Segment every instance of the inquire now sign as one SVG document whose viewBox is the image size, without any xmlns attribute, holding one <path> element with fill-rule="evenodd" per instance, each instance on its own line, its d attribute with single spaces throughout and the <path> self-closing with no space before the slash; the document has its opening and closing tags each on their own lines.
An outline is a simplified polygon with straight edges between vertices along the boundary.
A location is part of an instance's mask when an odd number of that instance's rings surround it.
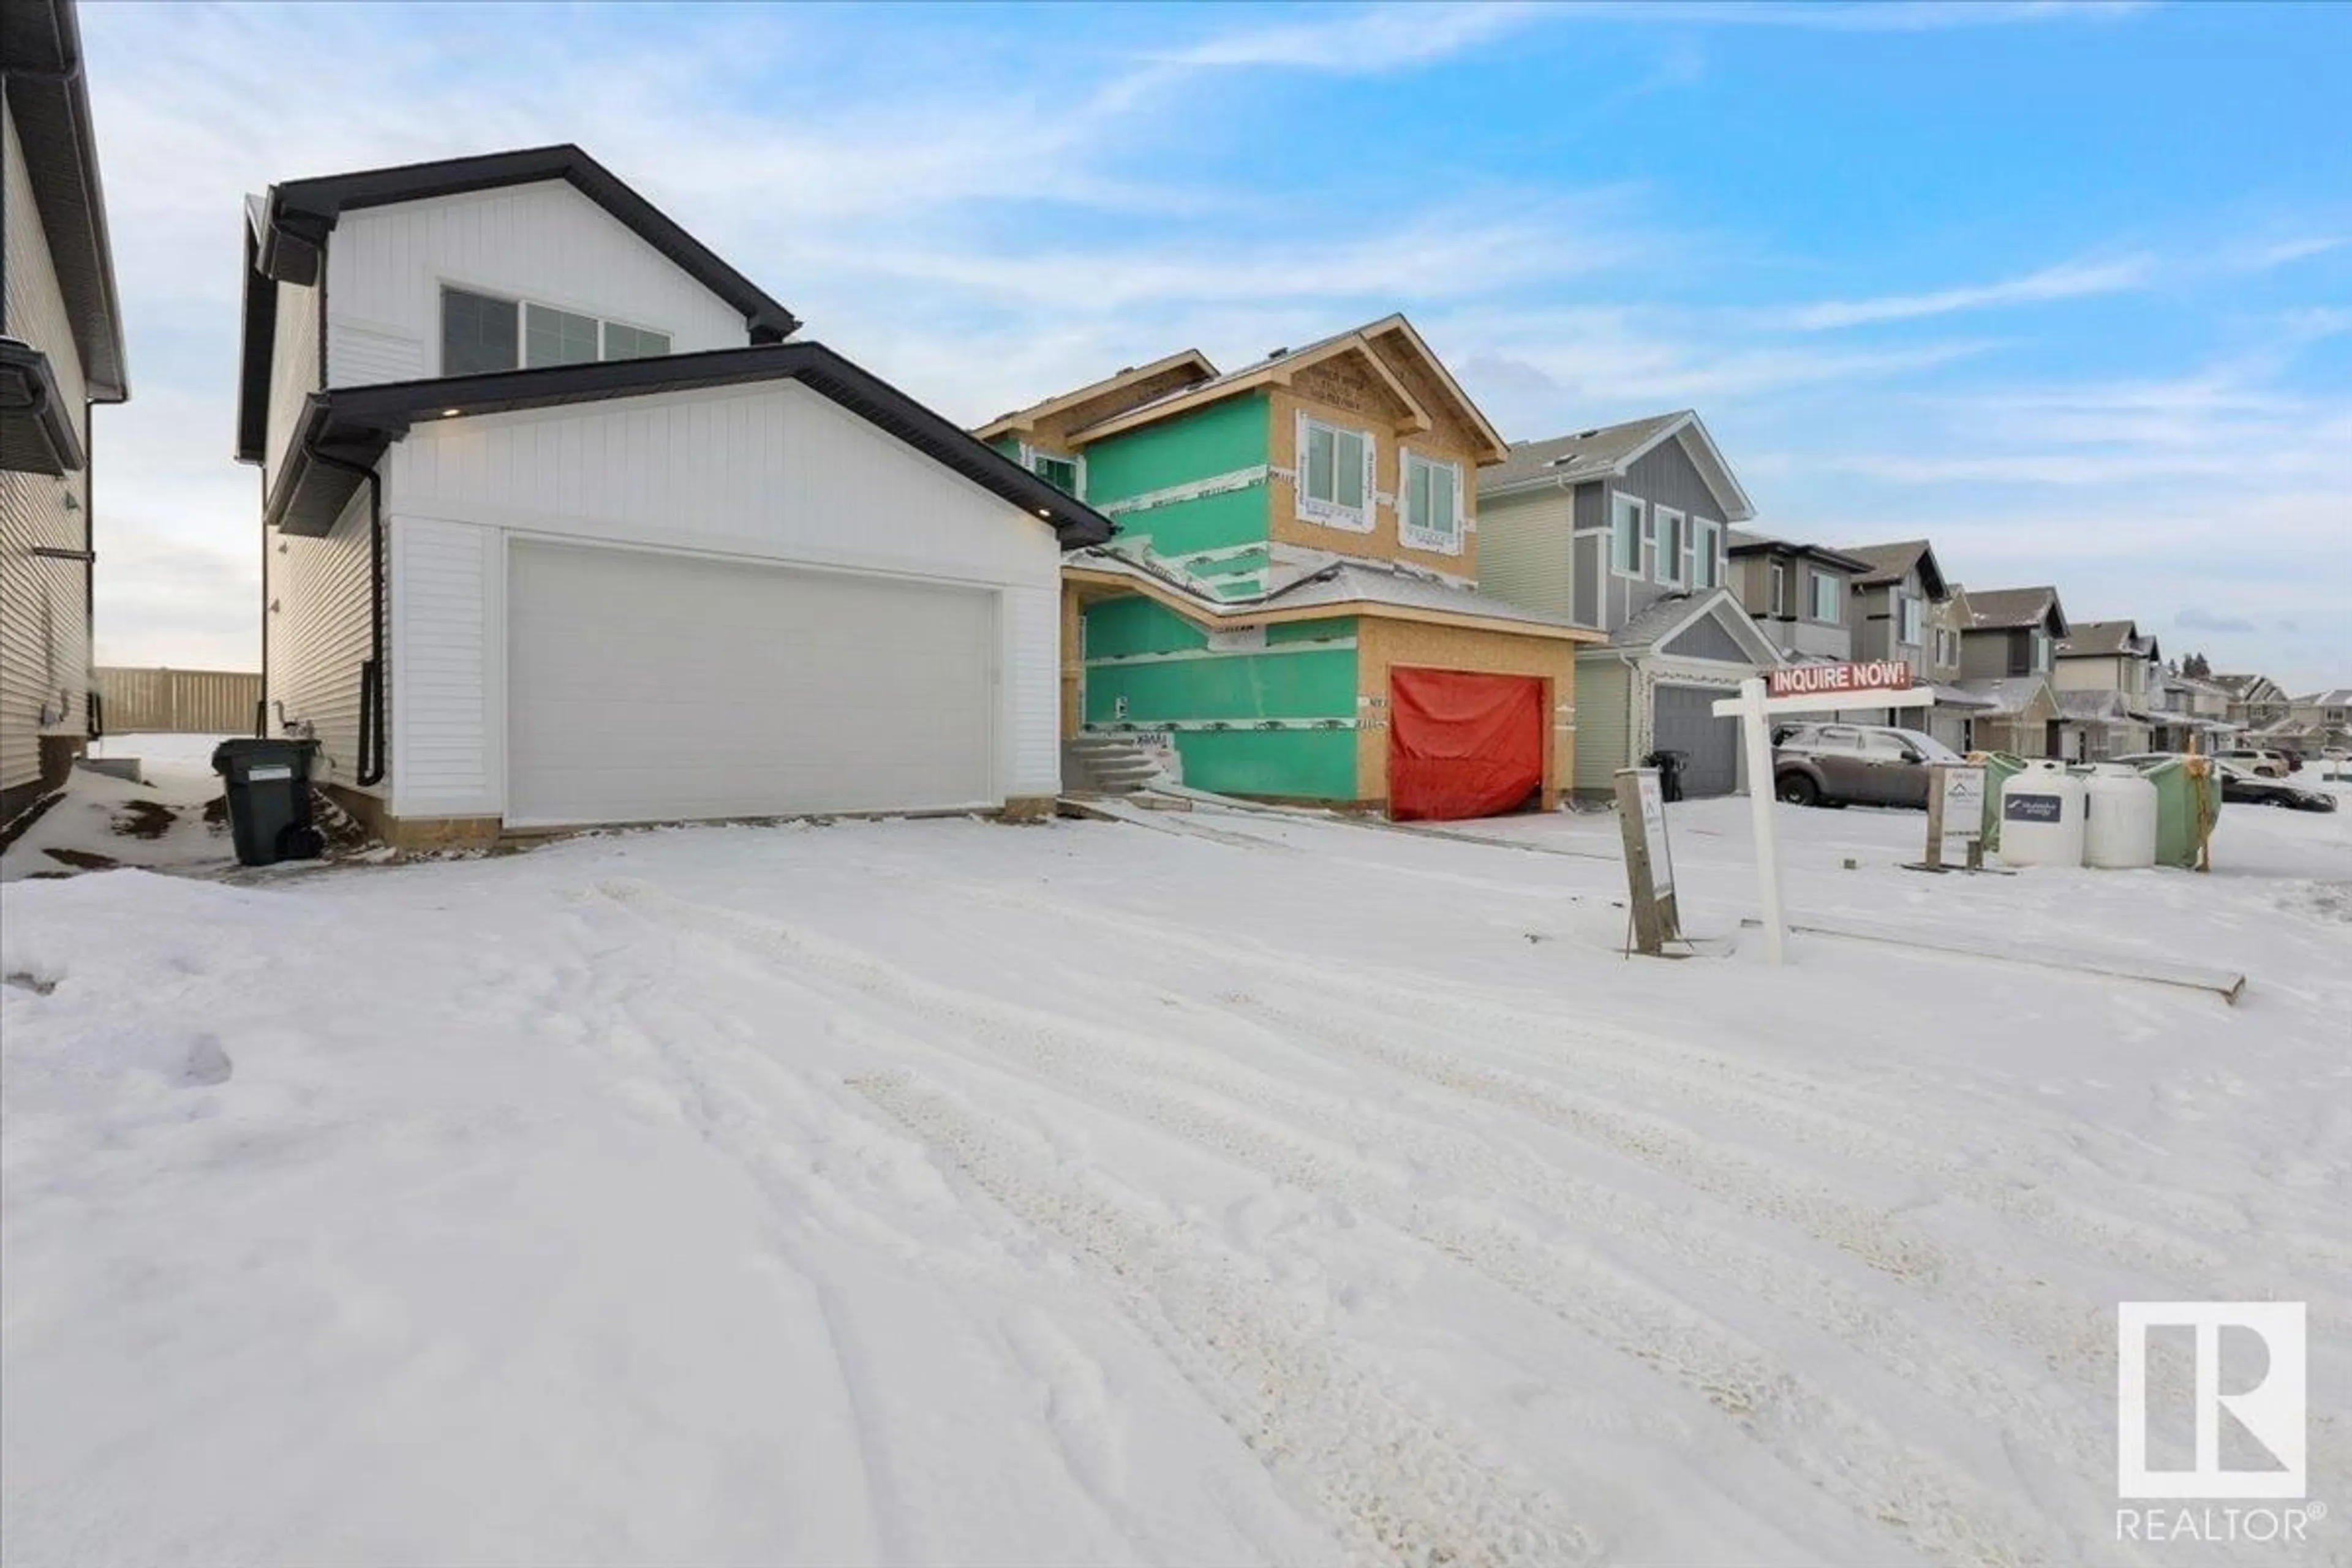
<svg viewBox="0 0 2352 1568">
<path fill-rule="evenodd" d="M 1797 665 L 1766 671 L 1767 696 L 1774 698 L 1909 690 L 1913 682 L 1912 669 L 1906 661 L 1876 660 L 1834 664 Z"/>
</svg>

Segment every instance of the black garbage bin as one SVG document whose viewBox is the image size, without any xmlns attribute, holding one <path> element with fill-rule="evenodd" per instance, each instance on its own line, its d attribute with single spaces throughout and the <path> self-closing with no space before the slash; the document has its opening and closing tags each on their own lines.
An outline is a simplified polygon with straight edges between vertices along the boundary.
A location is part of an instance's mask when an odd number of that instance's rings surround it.
<svg viewBox="0 0 2352 1568">
<path fill-rule="evenodd" d="M 1665 802 L 1677 802 L 1683 800 L 1682 773 L 1688 761 L 1689 753 L 1681 750 L 1659 749 L 1648 754 L 1643 760 L 1643 765 L 1655 768 L 1659 773 L 1661 799 Z"/>
<path fill-rule="evenodd" d="M 214 752 L 211 764 L 223 780 L 236 858 L 246 866 L 266 866 L 284 860 L 317 858 L 325 847 L 321 834 L 312 826 L 309 779 L 315 741 L 248 738 L 225 741 Z"/>
</svg>

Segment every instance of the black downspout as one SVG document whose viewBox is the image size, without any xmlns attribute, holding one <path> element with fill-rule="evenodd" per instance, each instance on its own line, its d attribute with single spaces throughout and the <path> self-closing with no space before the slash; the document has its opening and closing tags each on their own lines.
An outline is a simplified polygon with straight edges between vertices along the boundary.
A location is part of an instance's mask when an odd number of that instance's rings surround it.
<svg viewBox="0 0 2352 1568">
<path fill-rule="evenodd" d="M 385 595 L 383 521 L 380 479 L 375 469 L 323 454 L 311 443 L 304 447 L 309 458 L 331 468 L 352 474 L 367 481 L 370 493 L 370 596 L 371 655 L 362 667 L 357 765 L 354 783 L 365 788 L 382 783 L 386 772 L 386 721 L 383 678 L 385 648 Z"/>
<path fill-rule="evenodd" d="M 87 677 L 85 727 L 92 742 L 104 739 L 103 703 L 98 689 L 95 658 L 95 493 L 94 405 L 85 398 L 83 404 L 84 423 L 83 440 L 85 464 L 83 473 L 86 673 Z"/>
<path fill-rule="evenodd" d="M 269 577 L 270 531 L 267 520 L 267 507 L 269 477 L 265 460 L 258 471 L 262 521 L 259 531 L 261 540 L 260 621 L 260 690 L 254 719 L 254 738 L 268 739 L 269 631 L 272 616 Z"/>
</svg>

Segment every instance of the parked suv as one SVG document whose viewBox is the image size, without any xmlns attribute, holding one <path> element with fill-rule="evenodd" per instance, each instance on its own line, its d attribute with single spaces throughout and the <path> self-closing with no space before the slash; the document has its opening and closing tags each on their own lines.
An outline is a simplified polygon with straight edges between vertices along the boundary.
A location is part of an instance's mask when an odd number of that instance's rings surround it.
<svg viewBox="0 0 2352 1568">
<path fill-rule="evenodd" d="M 1799 805 L 1927 805 L 1932 764 L 1964 761 L 1958 753 L 1924 732 L 1893 727 L 1809 722 L 1792 727 L 1777 742 L 1774 755 L 1775 794 L 1780 800 Z"/>
<path fill-rule="evenodd" d="M 2278 752 L 2251 748 L 2226 749 L 2214 754 L 2220 759 L 2261 776 L 2284 779 L 2294 770 L 2286 757 Z"/>
</svg>

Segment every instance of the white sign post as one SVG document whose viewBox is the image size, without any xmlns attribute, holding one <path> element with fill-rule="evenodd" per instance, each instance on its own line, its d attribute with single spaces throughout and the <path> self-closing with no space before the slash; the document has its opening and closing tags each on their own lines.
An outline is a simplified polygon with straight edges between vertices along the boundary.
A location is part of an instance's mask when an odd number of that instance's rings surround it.
<svg viewBox="0 0 2352 1568">
<path fill-rule="evenodd" d="M 1716 717 L 1736 717 L 1741 721 L 1767 962 L 1780 965 L 1785 959 L 1785 931 L 1774 809 L 1776 789 L 1770 731 L 1772 721 L 1780 714 L 1828 711 L 1848 707 L 1909 708 L 1932 705 L 1933 691 L 1911 687 L 1911 668 L 1901 661 L 1885 660 L 1853 664 L 1790 666 L 1743 681 L 1738 698 L 1717 700 L 1711 709 Z"/>
</svg>

